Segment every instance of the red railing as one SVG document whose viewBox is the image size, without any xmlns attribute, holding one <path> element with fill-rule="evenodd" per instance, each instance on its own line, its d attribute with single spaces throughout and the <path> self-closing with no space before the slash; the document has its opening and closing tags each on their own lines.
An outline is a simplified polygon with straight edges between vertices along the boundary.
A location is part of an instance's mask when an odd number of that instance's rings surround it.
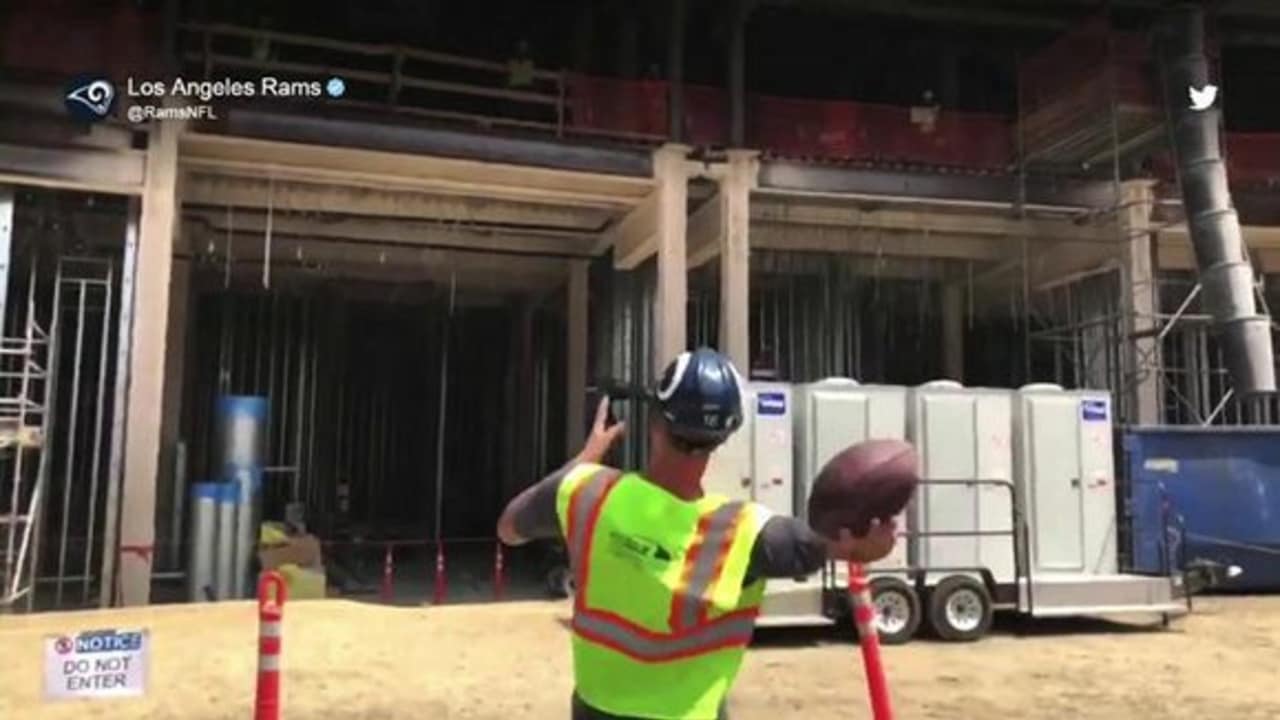
<svg viewBox="0 0 1280 720">
<path fill-rule="evenodd" d="M 134 75 L 143 76 L 151 74 L 157 66 L 155 49 L 159 47 L 161 19 L 157 13 L 138 10 L 136 3 L 120 0 L 115 3 L 74 2 L 67 0 L 26 0 L 8 10 L 7 15 L 0 15 L 0 66 L 21 71 L 67 76 L 87 72 L 102 72 L 117 82 Z"/>
<path fill-rule="evenodd" d="M 686 85 L 684 89 L 684 137 L 686 142 L 696 145 L 723 146 L 729 143 L 729 95 L 724 89 L 712 86 Z"/>
<path fill-rule="evenodd" d="M 755 95 L 749 103 L 749 144 L 782 156 L 809 157 L 966 167 L 977 169 L 1007 168 L 1013 161 L 1010 119 L 1000 115 L 941 110 L 934 115 L 907 107 L 845 101 L 803 100 Z"/>
<path fill-rule="evenodd" d="M 1230 133 L 1226 135 L 1226 152 L 1228 160 L 1228 176 L 1232 182 L 1242 185 L 1275 187 L 1280 186 L 1280 132 L 1275 133 Z"/>
<path fill-rule="evenodd" d="M 1227 133 L 1224 140 L 1228 177 L 1231 184 L 1237 187 L 1280 187 L 1280 132 L 1274 133 Z M 1177 173 L 1173 154 L 1167 150 L 1152 156 L 1152 173 L 1159 179 L 1170 182 L 1175 181 Z"/>
<path fill-rule="evenodd" d="M 668 136 L 668 94 L 667 83 L 656 80 L 627 80 L 596 77 L 578 74 L 568 74 L 565 79 L 568 126 L 570 130 L 578 133 L 632 136 L 639 138 L 663 139 Z"/>
</svg>

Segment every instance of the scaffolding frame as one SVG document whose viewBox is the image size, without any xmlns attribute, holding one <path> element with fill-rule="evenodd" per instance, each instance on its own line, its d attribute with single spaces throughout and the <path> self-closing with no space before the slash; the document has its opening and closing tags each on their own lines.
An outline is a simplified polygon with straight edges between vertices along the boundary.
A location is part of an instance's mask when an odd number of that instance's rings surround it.
<svg viewBox="0 0 1280 720">
<path fill-rule="evenodd" d="M 1106 56 L 1103 69 L 1107 86 L 1110 141 L 1109 157 L 1114 201 L 1111 207 L 1095 212 L 1094 217 L 1112 217 L 1117 229 L 1117 257 L 1097 268 L 1060 279 L 1034 290 L 1029 286 L 1030 264 L 1024 249 L 1021 260 L 1022 284 L 1021 299 L 1027 322 L 1038 321 L 1042 326 L 1025 334 L 1024 360 L 1029 372 L 1034 352 L 1045 347 L 1053 359 L 1055 380 L 1065 386 L 1106 388 L 1113 393 L 1118 422 L 1134 423 L 1139 392 L 1154 392 L 1159 421 L 1172 424 L 1270 424 L 1280 422 L 1280 398 L 1236 398 L 1229 385 L 1219 349 L 1212 358 L 1212 316 L 1190 311 L 1201 290 L 1198 281 L 1184 295 L 1171 313 L 1164 310 L 1162 290 L 1169 281 L 1154 262 L 1150 282 L 1156 313 L 1141 313 L 1134 305 L 1134 280 L 1118 253 L 1136 237 L 1116 215 L 1127 208 L 1122 191 L 1122 155 L 1136 145 L 1120 138 L 1120 106 L 1116 41 L 1108 7 Z M 1024 139 L 1026 118 L 1022 84 L 1019 80 L 1016 117 L 1017 161 L 1017 186 L 1013 212 L 1022 215 L 1028 162 Z M 1100 276 L 1114 276 L 1100 300 L 1108 307 L 1087 319 L 1076 315 L 1081 305 L 1075 295 Z M 1149 218 L 1143 232 L 1153 239 L 1162 227 Z M 1063 294 L 1066 317 L 1059 320 L 1056 293 Z M 1160 93 L 1165 92 L 1163 59 L 1158 59 Z M 1163 124 L 1168 145 L 1173 146 L 1168 119 Z M 1266 296 L 1255 282 L 1255 289 L 1266 309 Z M 1036 310 L 1047 299 L 1049 307 L 1045 314 Z M 1182 186 L 1175 162 L 1175 183 Z M 1141 388 L 1144 383 L 1154 383 L 1154 387 Z"/>
<path fill-rule="evenodd" d="M 25 601 L 28 613 L 34 608 L 41 522 L 44 511 L 42 501 L 50 472 L 49 453 L 45 452 L 45 439 L 49 436 L 54 413 L 50 411 L 56 379 L 49 370 L 50 359 L 56 355 L 56 328 L 46 331 L 36 318 L 37 260 L 33 255 L 30 264 L 23 330 L 19 336 L 0 336 L 0 451 L 7 455 L 9 490 L 7 501 L 0 510 L 0 539 L 4 542 L 0 568 L 0 613 L 11 612 L 20 601 Z M 7 269 L 0 281 L 7 287 L 9 274 Z M 36 472 L 31 472 L 32 461 Z"/>
</svg>

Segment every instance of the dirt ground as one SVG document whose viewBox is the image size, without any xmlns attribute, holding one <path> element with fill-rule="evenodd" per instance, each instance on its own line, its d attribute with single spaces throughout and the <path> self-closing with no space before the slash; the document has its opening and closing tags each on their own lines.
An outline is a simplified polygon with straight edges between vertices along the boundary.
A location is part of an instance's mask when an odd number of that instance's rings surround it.
<svg viewBox="0 0 1280 720">
<path fill-rule="evenodd" d="M 1275 669 L 1280 653 L 1280 597 L 1272 598 L 1213 598 L 1200 600 L 1197 612 L 1166 631 L 1091 621 L 1038 623 L 1021 636 L 1006 628 L 975 644 L 954 645 L 924 640 L 886 650 L 888 670 L 899 718 L 944 720 L 1009 719 L 1201 720 L 1206 717 L 1270 720 L 1280 717 L 1280 688 Z M 571 685 L 565 603 L 533 602 L 429 608 L 392 608 L 336 600 L 291 603 L 285 616 L 285 719 L 374 720 L 565 718 Z M 0 717 L 9 720 L 90 718 L 215 720 L 251 718 L 256 646 L 255 606 L 248 602 L 200 606 L 160 606 L 134 610 L 0 618 Z M 730 702 L 734 720 L 829 720 L 869 717 L 856 648 L 833 632 L 761 632 Z M 41 699 L 41 638 L 47 634 L 113 626 L 151 628 L 153 644 L 148 695 L 139 699 L 45 703 Z"/>
</svg>

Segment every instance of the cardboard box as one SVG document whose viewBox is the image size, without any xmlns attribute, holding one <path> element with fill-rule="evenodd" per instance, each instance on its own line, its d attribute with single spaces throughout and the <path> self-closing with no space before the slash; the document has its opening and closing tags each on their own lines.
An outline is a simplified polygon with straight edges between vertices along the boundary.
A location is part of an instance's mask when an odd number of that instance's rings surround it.
<svg viewBox="0 0 1280 720">
<path fill-rule="evenodd" d="M 320 541 L 312 535 L 305 534 L 285 538 L 282 542 L 260 546 L 258 555 L 261 568 L 266 571 L 290 564 L 303 568 L 318 569 L 323 568 Z"/>
<path fill-rule="evenodd" d="M 300 567 L 294 564 L 286 564 L 279 567 L 278 571 L 284 577 L 289 600 L 322 599 L 327 596 L 327 590 L 326 575 L 322 569 L 313 569 Z"/>
</svg>

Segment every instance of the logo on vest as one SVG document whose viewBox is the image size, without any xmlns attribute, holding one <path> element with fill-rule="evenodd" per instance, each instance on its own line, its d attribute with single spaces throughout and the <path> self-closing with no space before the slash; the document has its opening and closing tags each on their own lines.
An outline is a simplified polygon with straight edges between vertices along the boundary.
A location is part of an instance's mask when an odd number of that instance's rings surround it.
<svg viewBox="0 0 1280 720">
<path fill-rule="evenodd" d="M 615 558 L 629 562 L 639 568 L 649 567 L 661 571 L 673 560 L 673 553 L 654 540 L 613 530 L 609 534 L 609 551 Z"/>
</svg>

